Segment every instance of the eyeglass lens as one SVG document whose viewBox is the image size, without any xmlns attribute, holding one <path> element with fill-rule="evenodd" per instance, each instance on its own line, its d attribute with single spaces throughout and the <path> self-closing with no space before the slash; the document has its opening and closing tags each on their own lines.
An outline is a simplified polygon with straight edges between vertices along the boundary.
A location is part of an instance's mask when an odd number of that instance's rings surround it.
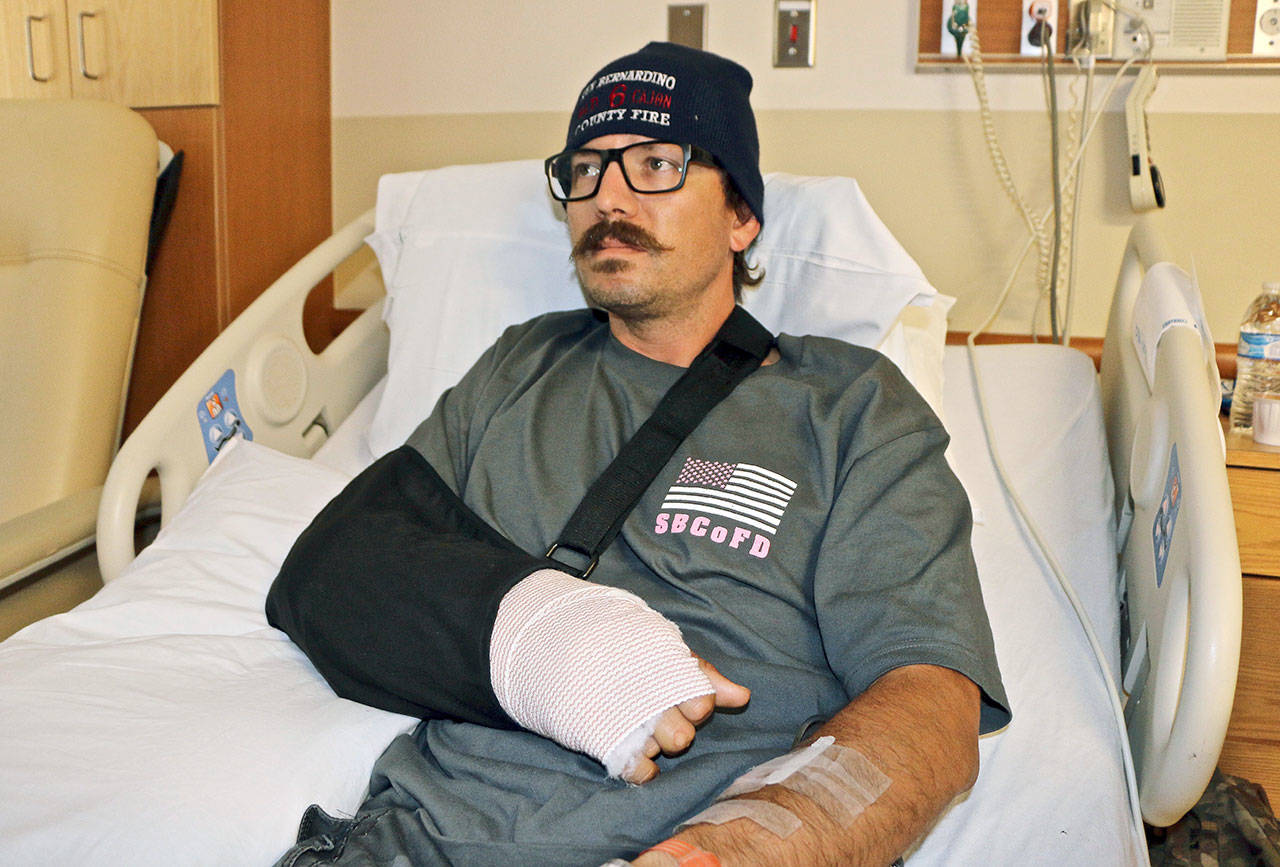
<svg viewBox="0 0 1280 867">
<path fill-rule="evenodd" d="M 567 151 L 552 158 L 548 165 L 548 175 L 557 198 L 568 200 L 588 198 L 595 194 L 608 163 L 615 160 L 620 163 L 625 179 L 632 190 L 643 193 L 653 193 L 670 191 L 679 188 L 683 179 L 686 162 L 686 151 L 683 145 L 664 142 L 640 142 L 620 149 Z"/>
</svg>

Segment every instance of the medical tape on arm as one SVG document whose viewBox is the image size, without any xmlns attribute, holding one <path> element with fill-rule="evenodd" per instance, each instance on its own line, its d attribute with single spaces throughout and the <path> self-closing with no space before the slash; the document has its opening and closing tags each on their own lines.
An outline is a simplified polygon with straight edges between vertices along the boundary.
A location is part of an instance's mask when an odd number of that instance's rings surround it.
<svg viewBox="0 0 1280 867">
<path fill-rule="evenodd" d="M 748 771 L 732 783 L 712 806 L 688 820 L 681 827 L 701 823 L 720 824 L 738 818 L 746 818 L 778 837 L 785 838 L 802 826 L 801 820 L 784 807 L 769 801 L 740 797 L 772 785 L 787 789 L 811 801 L 831 819 L 842 826 L 848 826 L 888 789 L 892 781 L 856 749 L 837 744 L 827 735 L 807 747 L 766 762 Z"/>
<path fill-rule="evenodd" d="M 681 825 L 677 830 L 695 824 L 710 824 L 719 825 L 737 819 L 747 819 L 781 839 L 785 839 L 802 827 L 802 822 L 795 814 L 781 805 L 768 801 L 753 799 L 738 798 L 716 802 Z"/>
<path fill-rule="evenodd" d="M 678 627 L 631 592 L 588 582 L 557 570 L 535 571 L 506 593 L 501 601 L 490 644 L 490 674 L 494 692 L 502 708 L 521 726 L 602 761 L 611 776 L 624 776 L 643 755 L 643 747 L 662 712 L 692 698 L 714 693 L 715 689 L 684 642 Z"/>
</svg>

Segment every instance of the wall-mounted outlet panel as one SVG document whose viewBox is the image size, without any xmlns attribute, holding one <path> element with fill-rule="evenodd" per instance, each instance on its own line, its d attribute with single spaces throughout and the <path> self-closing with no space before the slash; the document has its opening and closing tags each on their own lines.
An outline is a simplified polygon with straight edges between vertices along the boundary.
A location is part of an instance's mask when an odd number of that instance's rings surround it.
<svg viewBox="0 0 1280 867">
<path fill-rule="evenodd" d="M 971 56 L 973 49 L 972 40 L 968 38 L 971 30 L 976 27 L 978 0 L 944 0 L 943 7 L 940 48 L 940 54 L 955 56 Z"/>
<path fill-rule="evenodd" d="M 668 6 L 668 41 L 700 50 L 704 47 L 706 34 L 706 4 L 674 4 Z"/>
<path fill-rule="evenodd" d="M 1226 59 L 1230 0 L 1139 0 L 1124 6 L 1141 15 L 1152 37 L 1151 60 L 1221 61 Z M 1125 59 L 1139 54 L 1144 31 L 1129 15 L 1121 14 L 1117 17 L 1112 58 Z"/>
<path fill-rule="evenodd" d="M 1086 43 L 1086 47 L 1095 58 L 1104 59 L 1111 57 L 1114 31 L 1114 10 L 1100 0 L 1069 0 L 1069 20 L 1067 24 L 1067 50 L 1070 54 L 1082 43 Z"/>
<path fill-rule="evenodd" d="M 1037 0 L 1022 5 L 1021 14 L 1021 34 L 1020 53 L 1025 56 L 1042 56 L 1046 44 L 1052 52 L 1056 45 L 1058 21 L 1057 16 L 1058 3 L 1054 0 Z"/>
<path fill-rule="evenodd" d="M 1280 0 L 1258 0 L 1255 21 L 1255 27 L 1252 53 L 1256 55 L 1271 56 L 1280 56 Z"/>
<path fill-rule="evenodd" d="M 815 31 L 815 0 L 775 0 L 775 24 L 774 67 L 812 67 L 814 63 Z"/>
</svg>

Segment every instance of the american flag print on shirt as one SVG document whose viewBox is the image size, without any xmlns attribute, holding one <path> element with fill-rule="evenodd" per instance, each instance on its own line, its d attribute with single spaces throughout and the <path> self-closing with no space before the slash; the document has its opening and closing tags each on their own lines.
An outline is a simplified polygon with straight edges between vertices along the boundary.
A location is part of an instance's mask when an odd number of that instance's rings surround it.
<svg viewBox="0 0 1280 867">
<path fill-rule="evenodd" d="M 664 510 L 692 511 L 725 517 L 774 535 L 797 484 L 783 475 L 752 464 L 719 462 L 688 457 L 660 507 Z"/>
</svg>

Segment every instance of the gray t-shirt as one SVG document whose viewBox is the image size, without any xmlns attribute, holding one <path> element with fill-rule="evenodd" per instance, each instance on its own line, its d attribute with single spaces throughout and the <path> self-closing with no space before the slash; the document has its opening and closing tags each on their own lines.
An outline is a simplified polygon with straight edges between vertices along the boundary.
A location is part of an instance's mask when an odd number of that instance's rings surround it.
<svg viewBox="0 0 1280 867">
<path fill-rule="evenodd" d="M 592 574 L 593 581 L 629 589 L 679 625 L 690 648 L 753 692 L 742 712 L 719 712 L 702 727 L 686 755 L 659 760 L 660 776 L 640 788 L 607 779 L 599 763 L 533 734 L 435 720 L 418 733 L 423 757 L 392 749 L 374 777 L 374 795 L 390 776 L 400 804 L 409 790 L 433 844 L 460 861 L 494 856 L 506 840 L 518 861 L 562 863 L 574 851 L 588 864 L 599 853 L 633 851 L 664 836 L 750 766 L 788 751 L 807 720 L 832 716 L 886 671 L 904 664 L 931 663 L 960 670 L 983 689 L 982 731 L 1005 725 L 1008 714 L 969 543 L 971 520 L 967 498 L 943 458 L 947 435 L 926 404 L 893 365 L 876 352 L 825 338 L 779 336 L 780 360 L 753 373 L 699 425 L 657 476 Z M 528 551 L 541 554 L 556 538 L 587 489 L 684 370 L 627 350 L 589 311 L 545 315 L 507 331 L 408 439 L 478 515 Z"/>
</svg>

